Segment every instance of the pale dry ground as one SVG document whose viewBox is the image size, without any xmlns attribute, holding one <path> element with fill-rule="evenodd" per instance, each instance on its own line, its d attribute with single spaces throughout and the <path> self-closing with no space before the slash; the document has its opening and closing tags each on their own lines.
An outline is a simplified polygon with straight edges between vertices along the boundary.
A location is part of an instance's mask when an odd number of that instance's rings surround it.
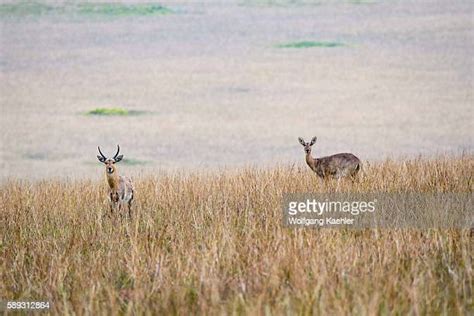
<svg viewBox="0 0 474 316">
<path fill-rule="evenodd" d="M 361 231 L 290 229 L 282 225 L 281 203 L 284 192 L 332 192 L 336 183 L 330 182 L 323 186 L 307 168 L 281 165 L 262 169 L 248 168 L 225 172 L 167 173 L 156 177 L 148 176 L 136 180 L 137 190 L 134 219 L 130 221 L 116 217 L 108 218 L 105 184 L 91 181 L 61 182 L 48 180 L 36 183 L 18 181 L 3 184 L 0 188 L 0 217 L 2 230 L 0 242 L 0 298 L 12 300 L 50 300 L 53 314 L 142 314 L 146 312 L 164 314 L 270 314 L 373 315 L 377 314 L 418 315 L 472 315 L 474 308 L 473 238 L 466 230 L 365 230 Z M 356 192 L 473 192 L 474 156 L 426 160 L 386 161 L 365 167 L 365 174 L 356 181 L 341 183 L 341 190 Z"/>
<path fill-rule="evenodd" d="M 319 156 L 348 151 L 366 159 L 472 151 L 472 129 L 474 35 L 473 28 L 473 2 L 469 0 L 453 1 L 382 1 L 366 4 L 355 4 L 350 1 L 319 1 L 315 4 L 298 5 L 302 1 L 287 1 L 287 5 L 251 5 L 255 1 L 227 2 L 165 2 L 176 14 L 147 17 L 93 17 L 53 15 L 15 18 L 0 17 L 1 120 L 0 131 L 0 180 L 15 177 L 40 179 L 52 176 L 94 178 L 99 167 L 94 167 L 97 144 L 102 146 L 111 153 L 116 143 L 121 144 L 126 156 L 145 164 L 134 166 L 133 172 L 180 168 L 191 169 L 241 166 L 251 164 L 265 165 L 275 161 L 294 162 L 301 158 L 301 150 L 295 138 L 320 136 L 314 153 Z M 145 115 L 129 117 L 87 117 L 81 113 L 105 105 L 149 112 Z M 301 40 L 338 41 L 346 46 L 332 48 L 282 49 L 275 45 Z"/>
</svg>

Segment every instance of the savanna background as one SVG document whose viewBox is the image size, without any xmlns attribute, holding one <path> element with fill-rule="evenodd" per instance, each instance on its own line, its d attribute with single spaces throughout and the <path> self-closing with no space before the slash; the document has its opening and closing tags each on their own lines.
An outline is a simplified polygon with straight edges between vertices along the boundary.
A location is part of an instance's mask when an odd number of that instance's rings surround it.
<svg viewBox="0 0 474 316">
<path fill-rule="evenodd" d="M 470 314 L 474 312 L 472 236 L 468 229 L 428 230 L 387 229 L 343 230 L 292 229 L 282 226 L 281 197 L 288 192 L 332 192 L 336 189 L 353 192 L 472 192 L 474 168 L 473 148 L 474 28 L 473 1 L 275 1 L 139 2 L 0 1 L 0 300 L 50 300 L 53 314 L 141 313 L 270 314 Z M 136 185 L 135 216 L 131 221 L 109 216 L 104 168 L 96 159 L 98 145 L 110 156 L 119 143 L 126 159 L 118 164 L 120 173 L 132 176 Z M 312 155 L 319 156 L 351 151 L 364 161 L 363 173 L 355 182 L 320 182 L 307 166 L 297 136 L 319 136 Z"/>
</svg>

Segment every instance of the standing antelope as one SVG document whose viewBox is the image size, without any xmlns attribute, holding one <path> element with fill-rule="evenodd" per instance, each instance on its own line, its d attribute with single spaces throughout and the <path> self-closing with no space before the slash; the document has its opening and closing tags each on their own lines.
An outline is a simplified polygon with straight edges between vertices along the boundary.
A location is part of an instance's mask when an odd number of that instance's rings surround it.
<svg viewBox="0 0 474 316">
<path fill-rule="evenodd" d="M 126 206 L 128 210 L 129 218 L 131 218 L 132 214 L 131 206 L 134 196 L 134 188 L 132 182 L 130 178 L 118 175 L 117 167 L 114 164 L 122 160 L 123 155 L 119 155 L 120 149 L 119 145 L 117 145 L 117 152 L 113 158 L 106 158 L 104 154 L 101 152 L 100 147 L 98 147 L 99 155 L 97 157 L 99 161 L 105 164 L 106 168 L 106 176 L 109 187 L 110 209 L 112 214 L 116 209 L 120 214 L 122 209 Z"/>
<path fill-rule="evenodd" d="M 342 153 L 320 158 L 313 158 L 311 155 L 311 148 L 315 143 L 318 137 L 313 137 L 310 143 L 305 142 L 302 137 L 297 138 L 302 146 L 303 144 L 306 155 L 306 162 L 311 169 L 321 178 L 334 177 L 339 179 L 348 176 L 353 177 L 357 174 L 361 167 L 361 161 L 354 155 L 350 153 Z"/>
</svg>

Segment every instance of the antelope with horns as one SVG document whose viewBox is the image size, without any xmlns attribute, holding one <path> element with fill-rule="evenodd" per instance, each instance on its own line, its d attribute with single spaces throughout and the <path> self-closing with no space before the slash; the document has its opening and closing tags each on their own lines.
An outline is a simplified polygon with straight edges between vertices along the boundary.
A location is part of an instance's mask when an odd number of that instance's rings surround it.
<svg viewBox="0 0 474 316">
<path fill-rule="evenodd" d="M 298 139 L 300 143 L 304 148 L 306 155 L 306 162 L 311 169 L 320 177 L 323 178 L 334 177 L 338 179 L 349 176 L 350 177 L 354 177 L 359 171 L 361 167 L 361 161 L 354 155 L 350 153 L 342 153 L 320 158 L 313 158 L 311 154 L 311 148 L 315 143 L 318 137 L 313 137 L 310 143 L 305 142 L 300 136 Z"/>
<path fill-rule="evenodd" d="M 117 151 L 113 158 L 108 158 L 101 152 L 100 147 L 98 147 L 99 155 L 97 157 L 99 161 L 105 164 L 106 177 L 109 187 L 110 209 L 111 213 L 118 211 L 121 215 L 122 209 L 126 208 L 130 219 L 132 215 L 131 205 L 134 197 L 134 188 L 131 179 L 123 176 L 119 176 L 117 168 L 115 164 L 123 159 L 123 155 L 119 155 L 120 149 L 119 145 L 117 145 Z"/>
</svg>

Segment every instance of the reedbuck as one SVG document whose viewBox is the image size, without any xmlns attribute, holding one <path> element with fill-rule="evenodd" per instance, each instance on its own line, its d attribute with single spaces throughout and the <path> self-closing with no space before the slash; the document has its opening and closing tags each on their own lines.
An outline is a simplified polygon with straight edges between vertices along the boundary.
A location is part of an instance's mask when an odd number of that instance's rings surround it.
<svg viewBox="0 0 474 316">
<path fill-rule="evenodd" d="M 311 142 L 307 143 L 301 137 L 297 138 L 302 146 L 303 144 L 306 155 L 306 162 L 311 169 L 320 177 L 323 178 L 334 177 L 338 179 L 349 176 L 349 177 L 353 177 L 357 174 L 361 167 L 361 161 L 354 155 L 350 153 L 342 153 L 320 158 L 313 158 L 311 155 L 311 147 L 315 144 L 317 137 L 312 138 Z"/>
<path fill-rule="evenodd" d="M 97 157 L 99 161 L 105 164 L 106 170 L 106 176 L 109 187 L 110 209 L 111 213 L 117 211 L 121 214 L 122 210 L 126 207 L 128 211 L 129 219 L 132 215 L 131 205 L 134 197 L 134 188 L 130 178 L 118 175 L 118 171 L 115 164 L 123 159 L 123 155 L 119 155 L 120 149 L 119 145 L 117 145 L 117 151 L 113 158 L 106 158 L 98 146 L 99 155 Z"/>
</svg>

